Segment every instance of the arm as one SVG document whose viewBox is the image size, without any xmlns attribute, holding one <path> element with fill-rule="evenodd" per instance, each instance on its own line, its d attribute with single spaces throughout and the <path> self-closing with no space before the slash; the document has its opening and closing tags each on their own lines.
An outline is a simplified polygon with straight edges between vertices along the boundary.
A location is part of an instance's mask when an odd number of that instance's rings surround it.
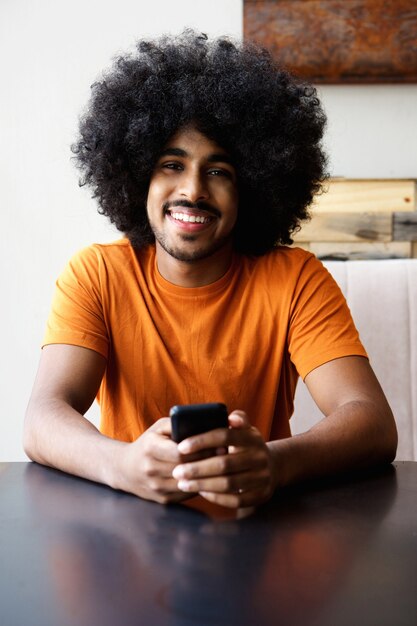
<svg viewBox="0 0 417 626">
<path fill-rule="evenodd" d="M 258 431 L 251 427 L 245 415 L 231 414 L 231 429 L 189 439 L 187 443 L 179 444 L 182 452 L 195 452 L 203 447 L 215 447 L 225 445 L 233 445 L 232 454 L 199 462 L 180 465 L 174 472 L 181 488 L 203 492 L 206 498 L 226 506 L 248 506 L 255 505 L 269 498 L 275 488 L 292 484 L 308 479 L 367 467 L 394 460 L 397 443 L 397 434 L 394 420 L 389 406 L 367 359 L 360 357 L 345 357 L 328 362 L 314 370 L 305 378 L 309 390 L 325 417 L 307 432 L 287 439 L 264 443 Z"/>
<path fill-rule="evenodd" d="M 272 442 L 268 445 L 274 460 L 278 485 L 290 484 L 314 477 L 327 476 L 346 471 L 370 467 L 381 463 L 390 462 L 394 459 L 397 445 L 397 433 L 393 415 L 383 392 L 367 359 L 353 356 L 333 360 L 313 370 L 304 380 L 313 398 L 325 417 L 307 432 L 282 441 Z"/>
<path fill-rule="evenodd" d="M 168 418 L 162 418 L 133 443 L 116 441 L 104 436 L 83 415 L 93 402 L 106 367 L 106 361 L 103 356 L 91 350 L 75 346 L 58 344 L 46 346 L 43 350 L 37 375 L 25 418 L 24 435 L 24 449 L 28 456 L 35 461 L 69 473 L 133 493 L 139 496 L 161 502 L 177 501 L 184 498 L 171 475 L 173 469 L 181 460 L 176 444 L 170 440 L 170 422 Z"/>
</svg>

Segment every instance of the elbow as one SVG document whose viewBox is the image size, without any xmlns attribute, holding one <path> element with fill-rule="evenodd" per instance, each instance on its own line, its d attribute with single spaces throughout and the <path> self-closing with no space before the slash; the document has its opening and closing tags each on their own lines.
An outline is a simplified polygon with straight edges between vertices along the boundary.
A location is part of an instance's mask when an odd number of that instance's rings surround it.
<svg viewBox="0 0 417 626">
<path fill-rule="evenodd" d="M 33 445 L 33 438 L 30 427 L 28 424 L 27 416 L 25 419 L 22 438 L 22 444 L 23 450 L 29 459 L 34 460 Z"/>
<path fill-rule="evenodd" d="M 36 452 L 36 425 L 35 427 L 36 418 L 33 412 L 29 406 L 26 412 L 23 429 L 22 442 L 22 446 L 25 453 L 31 461 L 40 461 Z"/>
<path fill-rule="evenodd" d="M 398 433 L 395 420 L 393 415 L 390 409 L 389 410 L 385 421 L 384 436 L 380 439 L 382 440 L 381 451 L 381 456 L 383 461 L 388 463 L 392 463 L 396 457 L 398 442 Z"/>
<path fill-rule="evenodd" d="M 394 426 L 393 431 L 394 431 L 391 438 L 389 451 L 388 454 L 389 458 L 389 462 L 393 462 L 396 456 L 398 444 L 398 434 L 396 426 L 394 421 Z"/>
<path fill-rule="evenodd" d="M 26 455 L 30 460 L 34 461 L 36 460 L 36 456 L 31 435 L 27 433 L 27 429 L 25 428 L 23 433 L 22 444 L 23 450 Z"/>
</svg>

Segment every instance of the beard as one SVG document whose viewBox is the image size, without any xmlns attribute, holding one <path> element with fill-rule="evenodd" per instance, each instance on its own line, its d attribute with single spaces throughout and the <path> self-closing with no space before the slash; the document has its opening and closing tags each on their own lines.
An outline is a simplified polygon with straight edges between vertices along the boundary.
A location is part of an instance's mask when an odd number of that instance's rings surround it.
<svg viewBox="0 0 417 626">
<path fill-rule="evenodd" d="M 231 239 L 231 235 L 226 236 L 208 244 L 199 246 L 187 246 L 188 243 L 192 244 L 198 240 L 198 236 L 190 234 L 184 234 L 179 237 L 184 242 L 184 246 L 175 246 L 168 243 L 166 236 L 150 223 L 155 239 L 164 251 L 172 257 L 181 262 L 192 263 L 208 258 L 230 243 Z"/>
</svg>

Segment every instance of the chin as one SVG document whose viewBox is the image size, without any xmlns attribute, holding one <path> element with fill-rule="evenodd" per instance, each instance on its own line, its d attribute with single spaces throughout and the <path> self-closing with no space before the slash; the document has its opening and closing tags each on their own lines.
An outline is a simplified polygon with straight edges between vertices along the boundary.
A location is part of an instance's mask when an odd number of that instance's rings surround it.
<svg viewBox="0 0 417 626">
<path fill-rule="evenodd" d="M 230 238 L 228 237 L 204 247 L 187 246 L 187 244 L 183 246 L 170 246 L 165 242 L 158 241 L 159 244 L 165 252 L 175 259 L 182 262 L 193 263 L 209 258 L 223 249 L 225 250 L 229 250 L 230 244 Z M 187 239 L 190 244 L 196 239 L 190 236 Z"/>
</svg>

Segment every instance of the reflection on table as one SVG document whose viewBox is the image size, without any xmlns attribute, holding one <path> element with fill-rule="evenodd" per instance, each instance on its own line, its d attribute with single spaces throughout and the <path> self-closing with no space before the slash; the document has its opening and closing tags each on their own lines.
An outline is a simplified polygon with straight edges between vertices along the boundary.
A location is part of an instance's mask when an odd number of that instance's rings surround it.
<svg viewBox="0 0 417 626">
<path fill-rule="evenodd" d="M 224 624 L 294 625 L 415 624 L 407 619 L 417 615 L 417 602 L 413 590 L 417 560 L 417 540 L 409 530 L 417 528 L 416 491 L 409 492 L 410 473 L 417 485 L 417 463 L 390 466 L 366 476 L 319 483 L 277 493 L 269 503 L 255 511 L 232 512 L 205 504 L 202 499 L 194 499 L 187 505 L 159 505 L 33 464 L 10 464 L 0 476 L 0 488 L 7 494 L 0 506 L 0 523 L 18 557 L 12 577 L 0 590 L 0 623 L 9 626 L 13 624 L 85 626 L 137 624 L 165 626 Z M 4 519 L 6 500 L 14 511 L 14 519 Z M 405 611 L 397 607 L 400 598 Z M 414 511 L 408 510 L 413 497 Z M 3 622 L 2 614 L 13 621 Z"/>
</svg>

